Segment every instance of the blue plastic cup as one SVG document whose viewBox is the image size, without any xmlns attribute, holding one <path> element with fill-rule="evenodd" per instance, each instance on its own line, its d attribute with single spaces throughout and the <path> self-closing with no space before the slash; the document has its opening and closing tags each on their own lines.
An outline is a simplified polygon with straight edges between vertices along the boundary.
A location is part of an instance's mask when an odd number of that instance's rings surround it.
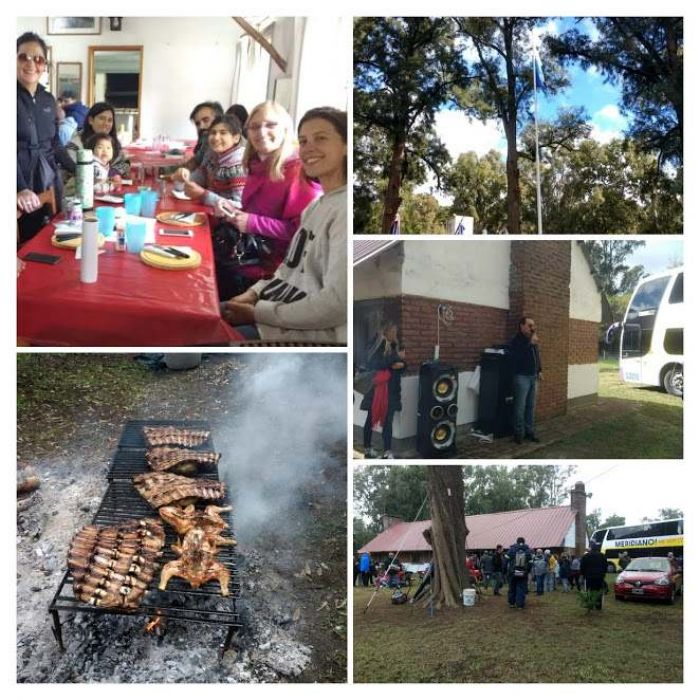
<svg viewBox="0 0 700 700">
<path fill-rule="evenodd" d="M 116 211 L 114 207 L 108 206 L 104 206 L 102 207 L 97 207 L 95 211 L 98 221 L 98 232 L 109 238 L 114 231 L 115 221 L 115 215 Z"/>
<path fill-rule="evenodd" d="M 125 209 L 127 214 L 138 216 L 141 210 L 141 192 L 135 193 L 128 193 L 124 195 L 124 203 Z"/>
<path fill-rule="evenodd" d="M 141 216 L 152 218 L 155 216 L 158 198 L 157 192 L 151 190 L 141 191 Z"/>
<path fill-rule="evenodd" d="M 146 222 L 136 222 L 134 223 L 127 223 L 125 232 L 126 238 L 126 243 L 127 251 L 131 253 L 140 253 L 144 246 L 146 235 Z"/>
</svg>

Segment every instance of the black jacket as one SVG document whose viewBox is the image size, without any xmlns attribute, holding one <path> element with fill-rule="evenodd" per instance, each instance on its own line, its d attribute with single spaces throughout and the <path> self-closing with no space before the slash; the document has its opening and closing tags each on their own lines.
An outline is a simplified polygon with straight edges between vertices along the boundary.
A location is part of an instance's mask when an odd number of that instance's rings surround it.
<svg viewBox="0 0 700 700">
<path fill-rule="evenodd" d="M 590 579 L 603 578 L 607 572 L 608 563 L 606 557 L 599 551 L 592 551 L 585 554 L 581 559 L 581 572 L 585 579 Z"/>
<path fill-rule="evenodd" d="M 17 81 L 17 192 L 26 189 L 39 193 L 54 185 L 60 187 L 57 176 L 57 162 L 71 161 L 58 137 L 56 106 L 55 98 L 42 86 L 38 85 L 34 97 Z M 33 125 L 35 125 L 37 144 L 33 146 Z M 43 156 L 43 168 L 39 155 Z"/>
<path fill-rule="evenodd" d="M 512 338 L 510 345 L 510 355 L 513 372 L 515 374 L 531 376 L 539 374 L 542 370 L 538 346 L 531 344 L 529 339 L 523 334 L 519 332 Z"/>
<path fill-rule="evenodd" d="M 389 395 L 389 410 L 396 411 L 401 411 L 402 407 L 401 400 L 401 377 L 406 369 L 405 363 L 403 369 L 392 369 L 391 365 L 397 362 L 404 362 L 398 354 L 399 349 L 397 343 L 392 343 L 388 352 L 386 352 L 388 341 L 383 340 L 378 344 L 374 343 L 375 349 L 369 357 L 367 363 L 367 368 L 376 371 L 387 369 L 391 369 L 391 376 L 388 387 Z M 373 401 L 374 387 L 364 396 L 360 407 L 363 410 L 370 410 Z"/>
</svg>

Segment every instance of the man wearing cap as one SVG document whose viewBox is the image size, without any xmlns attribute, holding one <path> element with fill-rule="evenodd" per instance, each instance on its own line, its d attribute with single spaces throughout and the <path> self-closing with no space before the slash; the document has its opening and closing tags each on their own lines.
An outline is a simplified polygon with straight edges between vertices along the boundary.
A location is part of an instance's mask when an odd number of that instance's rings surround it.
<svg viewBox="0 0 700 700">
<path fill-rule="evenodd" d="M 535 321 L 529 316 L 524 316 L 520 319 L 518 333 L 513 337 L 510 343 L 510 356 L 513 372 L 514 410 L 514 441 L 520 445 L 524 439 L 534 442 L 540 442 L 535 434 L 534 421 L 534 416 L 538 381 L 543 379 L 539 350 L 539 342 L 537 334 Z"/>
</svg>

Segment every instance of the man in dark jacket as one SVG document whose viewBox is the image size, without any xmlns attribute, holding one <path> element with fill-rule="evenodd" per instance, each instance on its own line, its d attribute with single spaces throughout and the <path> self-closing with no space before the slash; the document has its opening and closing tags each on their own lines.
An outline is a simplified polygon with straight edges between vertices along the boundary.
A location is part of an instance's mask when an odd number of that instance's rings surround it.
<svg viewBox="0 0 700 700">
<path fill-rule="evenodd" d="M 602 610 L 603 597 L 605 588 L 605 576 L 607 572 L 608 565 L 606 557 L 601 553 L 599 545 L 593 544 L 591 550 L 584 555 L 581 559 L 581 573 L 584 578 L 587 591 L 599 591 L 599 596 L 596 602 L 596 609 Z"/>
<path fill-rule="evenodd" d="M 524 316 L 520 319 L 518 332 L 510 342 L 510 355 L 514 377 L 514 441 L 519 444 L 525 439 L 535 442 L 539 442 L 534 429 L 534 415 L 538 381 L 542 379 L 542 369 L 539 352 L 538 341 L 535 321 L 530 317 Z"/>
<path fill-rule="evenodd" d="M 494 595 L 500 596 L 500 590 L 503 584 L 505 569 L 505 559 L 502 545 L 498 544 L 493 555 L 493 561 L 492 565 L 493 569 L 492 577 L 493 583 Z"/>
<path fill-rule="evenodd" d="M 525 605 L 528 581 L 528 574 L 531 567 L 532 554 L 530 549 L 525 542 L 524 537 L 518 537 L 515 544 L 511 545 L 506 556 L 508 563 L 508 574 L 509 580 L 508 601 L 511 608 L 516 608 L 523 609 Z"/>
</svg>

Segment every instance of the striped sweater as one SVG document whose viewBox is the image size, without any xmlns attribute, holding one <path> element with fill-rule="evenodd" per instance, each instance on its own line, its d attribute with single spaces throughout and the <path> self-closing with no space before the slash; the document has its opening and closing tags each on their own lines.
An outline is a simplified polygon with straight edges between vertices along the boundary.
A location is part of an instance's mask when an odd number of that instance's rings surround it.
<svg viewBox="0 0 700 700">
<path fill-rule="evenodd" d="M 241 199 L 246 180 L 245 170 L 242 164 L 244 148 L 239 145 L 219 155 L 209 150 L 202 164 L 190 174 L 190 180 L 206 189 L 202 202 L 209 206 L 215 206 L 219 199 L 226 199 L 232 201 L 237 207 L 241 207 Z"/>
</svg>

